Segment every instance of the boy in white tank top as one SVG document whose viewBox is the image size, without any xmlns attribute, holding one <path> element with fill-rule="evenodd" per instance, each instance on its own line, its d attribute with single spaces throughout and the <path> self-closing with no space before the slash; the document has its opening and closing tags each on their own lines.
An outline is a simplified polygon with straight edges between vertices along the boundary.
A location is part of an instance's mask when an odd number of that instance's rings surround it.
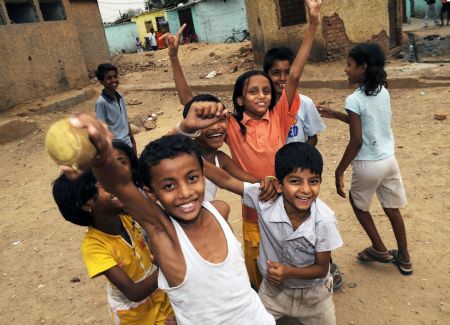
<svg viewBox="0 0 450 325">
<path fill-rule="evenodd" d="M 104 124 L 88 115 L 81 115 L 72 120 L 72 126 L 80 128 L 87 128 L 92 143 L 96 146 L 98 154 L 91 162 L 91 167 L 97 179 L 108 192 L 116 196 L 139 223 L 147 231 L 155 262 L 160 268 L 159 286 L 168 293 L 179 324 L 275 324 L 275 320 L 265 309 L 256 292 L 251 289 L 241 248 L 226 221 L 229 211 L 229 205 L 222 201 L 207 202 L 202 205 L 204 194 L 203 162 L 200 151 L 193 140 L 181 135 L 167 136 L 149 143 L 140 156 L 139 165 L 143 181 L 163 207 L 144 198 L 129 178 L 125 169 L 112 155 L 111 136 Z M 217 121 L 225 112 L 221 103 L 209 103 L 207 113 L 210 117 L 206 124 Z M 74 172 L 70 167 L 63 167 L 64 172 L 68 175 Z"/>
</svg>

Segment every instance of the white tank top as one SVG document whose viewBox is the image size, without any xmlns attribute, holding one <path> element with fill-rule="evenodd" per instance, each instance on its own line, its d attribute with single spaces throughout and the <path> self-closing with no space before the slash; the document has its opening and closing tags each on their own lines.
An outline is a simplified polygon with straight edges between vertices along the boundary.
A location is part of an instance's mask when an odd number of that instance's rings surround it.
<svg viewBox="0 0 450 325">
<path fill-rule="evenodd" d="M 158 281 L 159 288 L 165 291 L 169 297 L 179 325 L 201 325 L 205 324 L 212 325 L 237 325 L 255 324 L 262 325 L 275 325 L 275 320 L 265 309 L 256 292 L 251 288 L 244 261 L 241 245 L 232 232 L 228 224 L 210 202 L 204 201 L 202 205 L 214 216 L 219 223 L 224 233 L 227 242 L 228 254 L 224 261 L 216 264 L 207 261 L 198 253 L 177 221 L 171 217 L 179 240 L 186 265 L 186 273 L 183 282 L 176 287 L 170 287 L 162 272 L 159 272 Z"/>
<path fill-rule="evenodd" d="M 211 201 L 215 199 L 215 197 L 218 187 L 217 189 L 217 185 L 216 185 L 207 178 L 205 178 L 205 192 L 204 201 Z M 217 155 L 215 157 L 215 166 L 220 168 L 220 166 Z"/>
</svg>

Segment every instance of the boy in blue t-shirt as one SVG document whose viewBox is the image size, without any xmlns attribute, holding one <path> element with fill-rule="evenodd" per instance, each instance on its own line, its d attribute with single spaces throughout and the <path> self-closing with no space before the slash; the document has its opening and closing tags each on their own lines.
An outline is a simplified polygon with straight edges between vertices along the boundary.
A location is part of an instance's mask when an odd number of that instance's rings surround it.
<svg viewBox="0 0 450 325">
<path fill-rule="evenodd" d="M 96 117 L 108 125 L 109 130 L 114 134 L 114 139 L 116 139 L 124 142 L 131 147 L 137 154 L 136 143 L 132 133 L 128 119 L 127 111 L 124 98 L 117 90 L 119 84 L 118 69 L 113 65 L 108 63 L 104 63 L 99 65 L 95 73 L 98 80 L 103 86 L 104 88 L 95 105 Z"/>
</svg>

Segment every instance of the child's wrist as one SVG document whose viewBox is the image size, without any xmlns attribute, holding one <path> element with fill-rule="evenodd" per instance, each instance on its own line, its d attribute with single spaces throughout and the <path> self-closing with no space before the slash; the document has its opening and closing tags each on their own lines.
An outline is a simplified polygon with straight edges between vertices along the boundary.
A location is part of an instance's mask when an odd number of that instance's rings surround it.
<svg viewBox="0 0 450 325">
<path fill-rule="evenodd" d="M 175 128 L 177 133 L 191 138 L 197 138 L 200 136 L 201 132 L 200 130 L 190 130 L 185 128 L 182 122 L 179 122 L 176 126 Z"/>
</svg>

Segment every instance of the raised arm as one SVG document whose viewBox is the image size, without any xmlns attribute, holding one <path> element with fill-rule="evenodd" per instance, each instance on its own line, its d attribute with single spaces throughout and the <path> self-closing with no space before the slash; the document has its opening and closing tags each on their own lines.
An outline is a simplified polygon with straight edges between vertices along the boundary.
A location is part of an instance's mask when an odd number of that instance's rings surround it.
<svg viewBox="0 0 450 325">
<path fill-rule="evenodd" d="M 235 178 L 241 181 L 252 183 L 256 183 L 260 181 L 259 179 L 248 173 L 241 168 L 226 154 L 221 151 L 218 151 L 217 154 L 221 168 L 222 168 L 229 174 Z"/>
<path fill-rule="evenodd" d="M 71 123 L 74 127 L 83 128 L 87 128 L 90 139 L 97 149 L 97 155 L 91 162 L 91 167 L 97 179 L 102 185 L 106 191 L 117 197 L 124 205 L 128 211 L 148 233 L 150 245 L 155 259 L 169 282 L 170 285 L 177 285 L 182 282 L 185 271 L 185 265 L 183 262 L 181 248 L 173 225 L 159 205 L 150 200 L 147 200 L 139 191 L 132 181 L 124 167 L 112 154 L 112 145 L 111 141 L 112 137 L 105 124 L 90 116 L 85 114 L 72 119 Z"/>
<path fill-rule="evenodd" d="M 308 26 L 299 50 L 292 65 L 291 66 L 289 75 L 286 84 L 285 90 L 288 101 L 289 107 L 290 107 L 297 93 L 297 89 L 301 75 L 310 53 L 314 39 L 314 35 L 318 26 L 320 23 L 320 10 L 322 2 L 321 0 L 304 0 L 307 7 L 309 21 Z"/>
<path fill-rule="evenodd" d="M 183 24 L 177 33 L 174 35 L 170 33 L 166 33 L 159 38 L 164 39 L 167 47 L 168 47 L 168 53 L 172 68 L 174 79 L 180 102 L 183 105 L 185 105 L 192 99 L 193 95 L 184 75 L 178 56 L 178 50 L 180 43 L 180 39 L 185 28 L 187 24 Z"/>
</svg>

